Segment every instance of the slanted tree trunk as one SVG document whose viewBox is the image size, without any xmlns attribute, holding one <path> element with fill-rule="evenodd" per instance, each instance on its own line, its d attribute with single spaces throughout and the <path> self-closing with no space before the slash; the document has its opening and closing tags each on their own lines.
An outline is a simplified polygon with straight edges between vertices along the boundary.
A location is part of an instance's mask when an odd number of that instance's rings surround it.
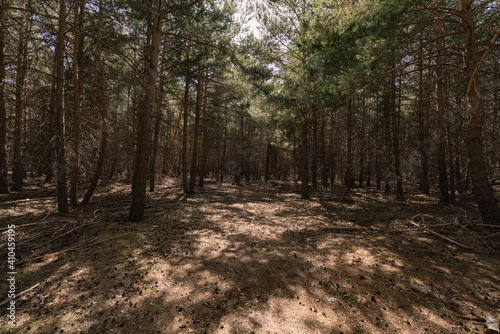
<svg viewBox="0 0 500 334">
<path fill-rule="evenodd" d="M 55 53 L 56 77 L 56 141 L 57 163 L 57 186 L 58 208 L 58 213 L 69 213 L 67 185 L 67 174 L 65 156 L 65 117 L 64 94 L 64 62 L 65 40 L 65 33 L 66 25 L 65 21 L 66 15 L 66 4 L 65 0 L 60 0 L 59 23 Z"/>
<path fill-rule="evenodd" d="M 446 131 L 444 123 L 444 116 L 445 112 L 443 90 L 443 70 L 442 72 L 443 63 L 442 54 L 444 46 L 443 42 L 442 21 L 437 21 L 437 52 L 438 54 L 436 62 L 436 76 L 437 74 L 436 83 L 437 111 L 438 121 L 438 166 L 440 197 L 439 202 L 442 204 L 449 204 L 448 182 L 447 177 L 445 143 L 446 145 Z"/>
<path fill-rule="evenodd" d="M 5 60 L 5 44 L 6 26 L 5 0 L 1 0 L 0 5 L 0 194 L 5 194 L 9 193 L 9 190 L 7 176 L 7 153 L 6 149 L 7 139 L 7 116 L 6 111 L 5 88 L 6 81 Z"/>
<path fill-rule="evenodd" d="M 102 0 L 99 0 L 99 8 L 97 48 L 98 57 L 99 79 L 100 86 L 99 89 L 100 95 L 101 117 L 102 128 L 101 129 L 101 140 L 98 158 L 92 179 L 89 187 L 82 200 L 81 205 L 86 205 L 90 200 L 97 185 L 98 181 L 101 176 L 107 149 L 108 134 L 107 119 L 107 106 L 106 85 L 104 71 L 104 64 L 102 54 L 102 26 L 103 22 L 102 17 L 103 5 Z"/>
<path fill-rule="evenodd" d="M 193 195 L 196 184 L 196 180 L 198 165 L 197 163 L 198 159 L 199 135 L 201 108 L 202 108 L 203 92 L 203 70 L 201 65 L 199 65 L 198 71 L 197 90 L 197 94 L 195 112 L 195 121 L 193 143 L 191 165 L 190 178 L 189 189 L 188 193 Z"/>
<path fill-rule="evenodd" d="M 150 154 L 151 156 L 153 117 L 153 106 L 155 97 L 158 68 L 159 51 L 161 43 L 162 31 L 162 16 L 161 12 L 163 5 L 163 0 L 156 0 L 155 7 L 152 36 L 145 76 L 145 94 L 141 110 L 136 159 L 134 163 L 134 171 L 132 187 L 132 203 L 129 215 L 129 220 L 134 221 L 141 221 L 144 216 L 146 197 L 147 174 L 149 165 Z"/>
<path fill-rule="evenodd" d="M 74 30 L 73 70 L 74 95 L 73 106 L 72 146 L 71 167 L 70 188 L 69 192 L 70 202 L 71 205 L 77 205 L 77 188 L 79 173 L 80 147 L 81 127 L 81 98 L 80 75 L 83 62 L 83 51 L 84 35 L 80 31 L 84 26 L 84 18 L 85 0 L 80 0 L 77 7 L 75 8 L 74 19 L 75 23 Z"/>
<path fill-rule="evenodd" d="M 484 159 L 483 146 L 484 106 L 482 98 L 481 85 L 477 69 L 478 66 L 472 5 L 473 0 L 458 0 L 461 13 L 464 45 L 465 83 L 468 87 L 466 96 L 468 127 L 466 143 L 468 156 L 470 165 L 470 176 L 472 180 L 473 192 L 477 199 L 479 209 L 484 223 L 500 225 L 500 208 L 492 190 L 487 174 Z"/>
</svg>

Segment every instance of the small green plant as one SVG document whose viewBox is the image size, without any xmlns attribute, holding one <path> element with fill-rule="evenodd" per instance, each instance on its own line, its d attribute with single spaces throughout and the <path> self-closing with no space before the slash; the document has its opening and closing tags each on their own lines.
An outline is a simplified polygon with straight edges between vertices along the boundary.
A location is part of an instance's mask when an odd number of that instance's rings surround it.
<svg viewBox="0 0 500 334">
<path fill-rule="evenodd" d="M 156 289 L 154 288 L 146 288 L 148 289 L 144 290 L 144 294 L 148 294 L 151 293 L 156 292 Z"/>
<path fill-rule="evenodd" d="M 148 313 L 153 314 L 158 313 L 160 312 L 162 308 L 161 305 L 156 304 L 152 304 L 148 307 L 147 311 Z"/>
</svg>

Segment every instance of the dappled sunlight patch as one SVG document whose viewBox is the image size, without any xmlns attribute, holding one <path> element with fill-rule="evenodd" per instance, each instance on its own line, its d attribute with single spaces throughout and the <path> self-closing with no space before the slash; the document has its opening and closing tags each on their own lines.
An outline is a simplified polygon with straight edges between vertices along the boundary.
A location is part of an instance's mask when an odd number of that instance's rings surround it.
<svg viewBox="0 0 500 334">
<path fill-rule="evenodd" d="M 51 261 L 29 263 L 22 268 L 28 286 L 36 276 L 42 282 L 38 291 L 24 295 L 19 318 L 19 333 L 83 332 L 88 333 L 125 333 L 129 328 L 146 333 L 301 333 L 416 333 L 421 332 L 438 333 L 465 332 L 465 326 L 474 333 L 474 324 L 455 315 L 480 315 L 486 311 L 493 314 L 499 305 L 499 265 L 494 257 L 475 244 L 477 249 L 464 252 L 431 235 L 406 225 L 404 220 L 393 219 L 402 209 L 401 204 L 388 201 L 374 202 L 378 195 L 367 190 L 338 194 L 326 190 L 309 201 L 301 201 L 298 194 L 290 194 L 262 184 L 239 187 L 225 184 L 216 190 L 210 184 L 192 198 L 179 196 L 180 191 L 155 193 L 148 221 L 138 224 L 101 223 L 63 243 L 78 244 L 99 236 L 102 240 L 121 235 L 110 241 L 64 254 Z M 97 217 L 114 219 L 114 210 L 103 210 Z M 79 213 L 94 217 L 95 207 Z M 414 289 L 412 284 L 427 288 L 428 294 Z M 471 242 L 476 236 L 463 234 Z M 43 252 L 59 251 L 51 246 Z M 47 311 L 56 316 L 45 318 Z"/>
</svg>

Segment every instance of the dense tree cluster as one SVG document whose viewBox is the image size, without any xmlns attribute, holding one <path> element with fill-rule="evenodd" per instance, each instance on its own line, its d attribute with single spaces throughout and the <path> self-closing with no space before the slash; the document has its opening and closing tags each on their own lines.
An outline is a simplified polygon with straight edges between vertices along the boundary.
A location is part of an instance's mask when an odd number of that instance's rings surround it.
<svg viewBox="0 0 500 334">
<path fill-rule="evenodd" d="M 186 194 L 192 194 L 209 174 L 221 183 L 229 177 L 239 184 L 245 179 L 291 179 L 301 181 L 301 196 L 306 199 L 312 189 L 343 183 L 347 188 L 373 186 L 403 201 L 408 183 L 418 182 L 421 193 L 429 194 L 435 188 L 443 205 L 455 201 L 458 194 L 474 192 L 484 223 L 500 224 L 500 210 L 491 185 L 500 182 L 500 144 L 499 48 L 496 39 L 500 31 L 499 3 L 495 1 L 401 1 L 263 0 L 248 4 L 246 10 L 260 26 L 258 35 L 242 29 L 244 5 L 236 1 L 210 0 L 179 1 L 97 0 L 2 0 L 0 11 L 0 192 L 21 191 L 27 175 L 43 176 L 50 183 L 56 175 L 59 212 L 69 212 L 69 205 L 88 204 L 99 180 L 121 176 L 132 184 L 133 199 L 129 219 L 142 220 L 147 193 L 167 176 L 180 178 Z"/>
</svg>

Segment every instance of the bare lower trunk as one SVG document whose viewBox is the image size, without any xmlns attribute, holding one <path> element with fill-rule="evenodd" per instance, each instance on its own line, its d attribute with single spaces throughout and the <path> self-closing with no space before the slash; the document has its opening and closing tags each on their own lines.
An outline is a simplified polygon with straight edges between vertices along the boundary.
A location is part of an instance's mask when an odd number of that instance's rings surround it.
<svg viewBox="0 0 500 334">
<path fill-rule="evenodd" d="M 195 113 L 195 120 L 194 133 L 192 155 L 190 176 L 189 193 L 193 195 L 196 184 L 197 169 L 198 167 L 197 163 L 198 157 L 199 137 L 200 119 L 202 104 L 203 96 L 203 71 L 201 65 L 199 65 L 198 73 L 197 92 L 196 104 Z"/>
<path fill-rule="evenodd" d="M 395 159 L 396 190 L 396 196 L 397 200 L 404 200 L 403 181 L 402 168 L 400 154 L 400 146 L 399 142 L 400 132 L 400 124 L 401 102 L 401 91 L 399 91 L 399 100 L 398 108 L 396 108 L 396 79 L 394 71 L 391 78 L 390 99 L 390 103 L 392 123 L 392 137 L 393 151 Z M 399 86 L 401 87 L 401 82 Z"/>
<path fill-rule="evenodd" d="M 468 121 L 467 126 L 468 130 L 466 143 L 470 166 L 470 176 L 472 180 L 473 192 L 477 199 L 479 209 L 484 223 L 500 225 L 500 208 L 494 195 L 487 175 L 484 161 L 482 136 L 484 121 L 484 110 L 479 77 L 477 73 L 477 57 L 472 7 L 472 0 L 459 0 L 460 8 L 462 12 L 462 24 L 464 41 L 465 57 L 465 82 L 468 88 L 466 99 Z"/>
<path fill-rule="evenodd" d="M 160 84 L 158 91 L 156 95 L 155 110 L 156 113 L 154 129 L 153 148 L 152 156 L 150 166 L 149 180 L 150 186 L 149 192 L 155 192 L 155 185 L 156 163 L 157 159 L 159 142 L 160 138 L 160 130 L 162 119 L 163 90 L 164 82 L 163 67 L 160 76 Z"/>
<path fill-rule="evenodd" d="M 66 5 L 65 0 L 60 0 L 59 27 L 55 52 L 56 74 L 56 133 L 57 171 L 57 186 L 58 208 L 58 213 L 69 213 L 67 185 L 67 175 L 65 156 L 65 122 L 64 89 L 64 62 L 65 40 L 65 27 Z"/>
<path fill-rule="evenodd" d="M 7 174 L 7 154 L 6 150 L 7 138 L 7 125 L 5 91 L 6 76 L 5 65 L 5 42 L 6 26 L 5 17 L 4 0 L 2 0 L 0 8 L 0 194 L 5 194 L 9 193 Z"/>
<path fill-rule="evenodd" d="M 80 75 L 83 59 L 83 49 L 84 35 L 80 33 L 80 29 L 83 29 L 85 1 L 83 0 L 79 0 L 79 9 L 75 9 L 74 45 L 73 62 L 73 78 L 74 86 L 73 115 L 72 138 L 72 147 L 73 153 L 71 157 L 71 166 L 70 189 L 69 193 L 71 205 L 77 205 L 77 188 L 79 173 L 79 160 L 81 125 L 81 98 Z"/>
<path fill-rule="evenodd" d="M 187 173 L 187 168 L 188 146 L 188 110 L 189 88 L 189 78 L 190 64 L 188 60 L 188 65 L 186 71 L 186 78 L 184 95 L 183 110 L 183 127 L 182 150 L 182 181 L 184 193 L 188 195 L 189 191 Z"/>
<path fill-rule="evenodd" d="M 347 165 L 345 179 L 345 184 L 348 189 L 352 189 L 353 185 L 352 182 L 353 178 L 352 161 L 352 143 L 353 125 L 353 121 L 354 103 L 353 98 L 349 98 L 347 104 Z"/>
<path fill-rule="evenodd" d="M 202 148 L 200 165 L 199 182 L 199 187 L 204 187 L 204 181 L 206 174 L 206 168 L 208 156 L 208 144 L 207 139 L 208 127 L 207 129 L 208 123 L 207 107 L 208 91 L 208 78 L 206 78 L 205 87 L 204 100 L 202 108 L 203 120 L 202 143 Z"/>
<path fill-rule="evenodd" d="M 12 172 L 13 184 L 13 189 L 17 191 L 21 191 L 23 186 L 24 166 L 21 154 L 22 134 L 22 124 L 23 106 L 25 102 L 24 85 L 25 77 L 27 66 L 27 41 L 30 37 L 26 35 L 26 22 L 25 13 L 22 13 L 20 18 L 19 31 L 18 57 L 16 67 L 15 105 L 14 145 L 13 146 L 13 168 Z M 26 6 L 23 2 L 23 8 Z"/>
<path fill-rule="evenodd" d="M 130 221 L 141 221 L 144 216 L 146 197 L 147 171 L 148 171 L 152 140 L 153 106 L 155 96 L 159 54 L 162 33 L 161 28 L 162 17 L 160 12 L 162 8 L 163 0 L 156 0 L 152 36 L 145 76 L 145 94 L 141 110 L 140 124 L 136 159 L 134 165 L 134 171 L 132 187 L 132 203 L 129 215 Z"/>
<path fill-rule="evenodd" d="M 309 198 L 309 188 L 308 184 L 309 180 L 308 164 L 308 122 L 306 113 L 304 111 L 303 119 L 301 127 L 301 161 L 300 165 L 301 179 L 301 196 L 304 200 Z"/>
<path fill-rule="evenodd" d="M 446 135 L 444 121 L 444 116 L 445 112 L 444 107 L 443 84 L 443 77 L 442 64 L 443 62 L 441 54 L 444 47 L 443 41 L 441 21 L 438 21 L 437 26 L 437 50 L 438 54 L 436 68 L 436 91 L 437 103 L 438 125 L 438 168 L 439 180 L 440 198 L 439 202 L 443 204 L 449 204 L 448 182 L 447 178 L 445 145 L 446 143 Z"/>
</svg>

